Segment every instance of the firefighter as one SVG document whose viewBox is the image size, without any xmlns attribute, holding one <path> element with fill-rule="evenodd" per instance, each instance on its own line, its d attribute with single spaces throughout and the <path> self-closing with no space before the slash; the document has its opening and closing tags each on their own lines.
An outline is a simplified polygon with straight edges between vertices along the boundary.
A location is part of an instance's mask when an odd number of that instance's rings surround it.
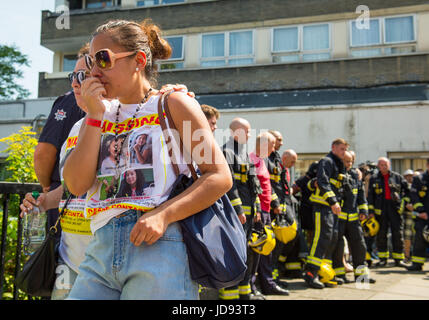
<svg viewBox="0 0 429 320">
<path fill-rule="evenodd" d="M 402 209 L 403 207 L 404 225 L 404 248 L 405 262 L 407 263 L 411 262 L 411 250 L 413 235 L 414 226 L 413 207 L 411 203 L 411 195 L 410 198 L 406 197 L 403 198 Z M 413 170 L 409 169 L 403 173 L 403 177 L 406 179 L 408 184 L 411 190 L 412 181 L 413 181 L 414 174 Z"/>
<path fill-rule="evenodd" d="M 368 192 L 368 199 L 369 217 L 375 216 L 380 225 L 380 229 L 376 238 L 376 242 L 379 258 L 378 267 L 386 266 L 389 255 L 387 239 L 387 233 L 390 226 L 392 237 L 392 243 L 393 249 L 392 256 L 395 261 L 395 265 L 404 267 L 408 266 L 403 261 L 404 257 L 403 246 L 403 222 L 401 208 L 401 204 L 404 197 L 409 197 L 409 187 L 407 181 L 399 174 L 390 170 L 390 161 L 384 157 L 378 158 L 378 172 L 370 177 Z"/>
<path fill-rule="evenodd" d="M 324 285 L 319 279 L 318 272 L 325 257 L 331 257 L 337 238 L 338 216 L 341 212 L 340 202 L 342 198 L 340 191 L 342 183 L 341 181 L 345 171 L 342 160 L 349 145 L 344 139 L 339 138 L 333 141 L 331 145 L 331 152 L 321 159 L 318 165 L 315 187 L 315 190 L 309 198 L 313 203 L 313 209 L 315 228 L 315 233 L 309 255 L 307 257 L 307 262 L 303 276 L 308 286 L 319 289 L 323 289 Z"/>
<path fill-rule="evenodd" d="M 256 174 L 254 166 L 250 161 L 247 151 L 247 142 L 250 136 L 250 125 L 248 121 L 242 118 L 234 118 L 230 124 L 231 137 L 222 148 L 232 174 L 233 186 L 227 193 L 228 196 L 243 226 L 248 240 L 250 239 L 254 221 L 254 219 L 260 211 L 258 196 L 261 190 Z M 252 275 L 256 272 L 259 261 L 259 255 L 248 247 L 247 254 L 247 270 L 243 281 L 236 287 L 224 288 L 219 291 L 219 298 L 223 300 L 235 300 L 239 299 L 246 300 L 250 299 L 255 300 L 265 300 L 264 296 L 258 292 L 251 292 L 250 282 Z"/>
<path fill-rule="evenodd" d="M 343 262 L 344 248 L 344 243 L 343 236 L 345 236 L 349 245 L 352 257 L 355 281 L 363 281 L 375 284 L 375 280 L 369 277 L 369 272 L 368 268 L 365 264 L 366 246 L 363 232 L 360 221 L 367 216 L 368 206 L 365 198 L 364 189 L 361 179 L 357 170 L 352 168 L 353 162 L 353 157 L 350 152 L 346 152 L 344 158 L 344 163 L 346 172 L 342 181 L 342 187 L 344 191 L 344 198 L 341 204 L 342 210 L 338 217 L 338 241 L 332 258 L 334 270 L 337 278 L 341 279 L 346 283 L 352 282 L 345 277 L 345 270 Z"/>
<path fill-rule="evenodd" d="M 411 258 L 412 265 L 407 267 L 407 270 L 412 271 L 422 271 L 426 258 L 426 251 L 428 244 L 427 234 L 429 226 L 428 214 L 429 204 L 429 159 L 427 159 L 427 170 L 422 174 L 413 177 L 413 180 L 410 195 L 413 207 L 416 213 L 415 224 L 415 236 L 413 246 L 413 250 Z"/>
<path fill-rule="evenodd" d="M 256 147 L 254 151 L 249 154 L 250 161 L 254 163 L 257 176 L 261 185 L 262 193 L 258 195 L 260 201 L 261 211 L 261 224 L 258 228 L 262 229 L 266 227 L 272 229 L 270 213 L 271 209 L 277 216 L 280 212 L 280 203 L 274 190 L 272 189 L 270 175 L 266 165 L 265 160 L 274 150 L 276 139 L 270 132 L 263 132 L 256 137 Z M 270 253 L 261 255 L 257 273 L 263 295 L 264 294 L 289 295 L 289 291 L 282 287 L 273 279 L 272 260 L 272 254 Z M 256 277 L 253 276 L 254 280 L 252 280 L 252 289 L 256 288 L 255 285 Z"/>
<path fill-rule="evenodd" d="M 308 247 L 310 247 L 313 239 L 314 231 L 313 206 L 310 200 L 311 193 L 315 190 L 310 185 L 311 180 L 316 177 L 317 171 L 318 161 L 314 161 L 309 167 L 305 175 L 296 180 L 293 186 L 293 195 L 297 198 L 299 193 L 299 200 L 300 204 L 298 213 L 301 223 L 301 227 L 304 231 L 306 240 Z"/>
</svg>

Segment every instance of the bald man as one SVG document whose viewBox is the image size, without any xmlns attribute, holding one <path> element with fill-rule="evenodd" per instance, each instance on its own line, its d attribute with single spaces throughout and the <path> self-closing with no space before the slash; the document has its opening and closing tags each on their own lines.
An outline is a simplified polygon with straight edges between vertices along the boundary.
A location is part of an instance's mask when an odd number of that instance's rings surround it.
<svg viewBox="0 0 429 320">
<path fill-rule="evenodd" d="M 369 182 L 368 197 L 368 207 L 370 217 L 374 216 L 381 226 L 376 238 L 376 243 L 380 260 L 377 266 L 382 267 L 386 266 L 389 255 L 387 240 L 387 235 L 389 227 L 391 231 L 393 249 L 392 256 L 395 261 L 396 266 L 406 267 L 407 266 L 403 261 L 404 257 L 403 246 L 403 222 L 402 213 L 403 209 L 401 205 L 403 200 L 410 197 L 410 190 L 407 181 L 398 173 L 390 170 L 391 165 L 389 159 L 381 156 L 378 160 L 378 172 L 371 177 Z"/>
<path fill-rule="evenodd" d="M 250 238 L 256 213 L 260 210 L 258 195 L 261 191 L 258 178 L 256 176 L 255 168 L 253 164 L 250 160 L 247 151 L 247 142 L 250 136 L 250 131 L 251 127 L 249 122 L 242 118 L 234 118 L 230 124 L 231 137 L 222 148 L 226 159 L 229 165 L 233 182 L 233 187 L 226 193 L 242 224 L 248 241 Z M 264 300 L 263 295 L 256 291 L 252 292 L 250 282 L 252 275 L 256 272 L 259 261 L 259 255 L 248 247 L 247 256 L 247 270 L 244 279 L 238 286 L 221 289 L 218 296 L 222 300 Z"/>
</svg>

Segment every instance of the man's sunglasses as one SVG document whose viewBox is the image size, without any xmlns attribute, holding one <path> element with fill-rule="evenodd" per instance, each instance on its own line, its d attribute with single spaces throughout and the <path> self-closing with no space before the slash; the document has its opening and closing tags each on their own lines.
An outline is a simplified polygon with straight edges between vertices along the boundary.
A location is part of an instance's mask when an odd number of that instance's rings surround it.
<svg viewBox="0 0 429 320">
<path fill-rule="evenodd" d="M 116 60 L 122 58 L 130 56 L 135 54 L 138 52 L 128 52 L 114 53 L 109 49 L 101 49 L 95 53 L 94 57 L 87 54 L 85 56 L 85 62 L 88 69 L 92 71 L 92 69 L 96 63 L 97 67 L 103 70 L 108 70 L 113 68 Z"/>
<path fill-rule="evenodd" d="M 68 74 L 68 78 L 70 82 L 72 85 L 75 78 L 77 82 L 80 86 L 84 80 L 89 73 L 84 70 L 78 70 L 80 71 L 70 73 Z"/>
</svg>

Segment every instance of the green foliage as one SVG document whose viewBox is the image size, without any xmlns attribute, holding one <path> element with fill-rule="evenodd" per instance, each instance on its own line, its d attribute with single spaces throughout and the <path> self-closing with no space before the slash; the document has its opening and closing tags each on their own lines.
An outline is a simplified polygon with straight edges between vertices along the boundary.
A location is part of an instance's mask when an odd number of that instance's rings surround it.
<svg viewBox="0 0 429 320">
<path fill-rule="evenodd" d="M 4 165 L 7 175 L 5 175 L 7 181 L 11 181 L 23 183 L 33 182 L 37 182 L 37 178 L 34 171 L 34 166 L 33 159 L 35 146 L 37 145 L 36 133 L 31 131 L 32 128 L 28 126 L 23 126 L 18 133 L 14 133 L 7 137 L 0 139 L 0 142 L 6 143 L 8 147 L 3 151 L 9 154 Z M 7 227 L 7 238 L 5 260 L 5 281 L 3 289 L 3 299 L 13 299 L 13 285 L 15 269 L 15 264 L 18 229 L 18 220 L 20 199 L 18 195 L 10 195 L 8 203 L 8 213 L 9 217 Z M 18 299 L 27 299 L 26 295 L 20 291 L 18 295 Z M 28 257 L 22 255 L 20 263 L 22 268 L 23 264 Z M 0 219 L 3 220 L 3 212 L 0 212 Z M 1 196 L 1 204 L 5 200 Z"/>
<path fill-rule="evenodd" d="M 30 126 L 23 126 L 19 131 L 19 133 L 14 133 L 7 137 L 0 139 L 0 142 L 6 143 L 9 146 L 3 151 L 9 154 L 6 160 L 6 167 L 10 175 L 7 179 L 7 181 L 11 181 L 23 183 L 26 182 L 37 182 L 37 177 L 35 173 L 33 160 L 35 145 L 36 147 L 38 141 L 35 137 L 36 133 L 32 131 Z"/>
<path fill-rule="evenodd" d="M 29 66 L 29 61 L 26 55 L 22 54 L 15 46 L 0 45 L 0 100 L 4 100 L 21 99 L 28 97 L 30 93 L 27 89 L 16 83 L 16 80 L 23 77 L 23 72 L 19 68 L 23 66 Z"/>
</svg>

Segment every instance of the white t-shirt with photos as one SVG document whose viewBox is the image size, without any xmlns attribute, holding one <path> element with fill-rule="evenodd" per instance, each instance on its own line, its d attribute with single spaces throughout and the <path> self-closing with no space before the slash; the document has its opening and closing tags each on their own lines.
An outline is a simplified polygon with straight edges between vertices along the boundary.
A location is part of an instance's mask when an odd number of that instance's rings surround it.
<svg viewBox="0 0 429 320">
<path fill-rule="evenodd" d="M 119 166 L 114 163 L 114 170 L 106 169 L 103 163 L 109 156 L 108 141 L 115 137 L 116 115 L 119 104 L 119 100 L 105 101 L 106 109 L 103 120 L 101 143 L 97 168 L 97 176 L 93 184 L 86 194 L 84 216 L 91 220 L 91 229 L 93 233 L 104 225 L 112 218 L 130 209 L 134 209 L 142 211 L 149 211 L 158 206 L 168 198 L 172 185 L 176 179 L 158 117 L 158 102 L 161 95 L 152 95 L 136 114 L 137 104 L 121 104 L 118 122 L 118 130 L 117 137 L 123 140 Z M 146 142 L 150 142 L 152 161 L 146 161 L 142 164 L 134 159 L 134 147 L 137 142 L 137 137 L 143 134 L 147 135 Z M 189 174 L 189 171 L 181 156 L 177 161 L 181 173 Z M 127 128 L 135 113 L 134 123 L 128 133 Z M 177 146 L 173 140 L 173 145 Z"/>
</svg>

